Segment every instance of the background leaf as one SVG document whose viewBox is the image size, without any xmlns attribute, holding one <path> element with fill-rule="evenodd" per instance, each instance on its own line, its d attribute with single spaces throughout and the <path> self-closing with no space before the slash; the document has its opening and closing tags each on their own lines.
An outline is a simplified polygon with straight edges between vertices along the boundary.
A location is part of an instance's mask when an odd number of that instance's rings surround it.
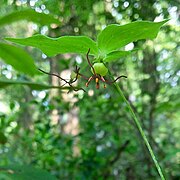
<svg viewBox="0 0 180 180">
<path fill-rule="evenodd" d="M 93 40 L 88 37 L 84 36 L 65 36 L 57 38 L 52 38 L 42 35 L 37 35 L 27 38 L 20 39 L 12 38 L 7 38 L 5 39 L 22 45 L 32 46 L 38 48 L 47 55 L 49 56 L 53 56 L 58 54 L 67 53 L 83 53 L 83 54 L 87 53 L 89 48 L 91 49 L 90 54 L 97 55 L 98 51 L 96 44 Z"/>
<path fill-rule="evenodd" d="M 3 88 L 4 88 L 10 85 L 26 85 L 30 87 L 31 89 L 36 90 L 43 90 L 52 88 L 65 89 L 69 89 L 65 87 L 63 87 L 63 88 L 59 86 L 53 86 L 37 83 L 36 83 L 28 81 L 13 80 L 5 79 L 0 79 L 0 89 Z"/>
<path fill-rule="evenodd" d="M 11 65 L 12 66 L 17 70 L 26 74 L 31 75 L 39 74 L 39 73 L 35 65 L 33 60 L 30 55 L 20 48 L 14 46 L 9 44 L 0 43 L 0 58 L 2 58 L 6 63 Z"/>
<path fill-rule="evenodd" d="M 128 43 L 142 39 L 148 39 L 146 38 L 152 39 L 156 37 L 160 27 L 169 20 L 165 20 L 161 22 L 157 22 L 139 21 L 134 22 L 124 25 L 119 25 L 115 24 L 107 26 L 99 35 L 97 40 L 98 46 L 102 54 L 107 54 L 114 50 L 116 50 L 128 44 Z"/>
<path fill-rule="evenodd" d="M 1 132 L 0 130 L 0 144 L 5 144 L 7 142 L 7 138 L 4 133 L 5 132 Z"/>
<path fill-rule="evenodd" d="M 51 15 L 42 13 L 39 13 L 33 10 L 28 9 L 26 10 L 16 11 L 9 14 L 0 18 L 0 26 L 2 26 L 21 20 L 26 20 L 30 21 L 43 25 L 49 25 L 53 23 L 58 24 L 59 24 L 59 20 L 55 18 Z"/>
<path fill-rule="evenodd" d="M 0 172 L 3 174 L 8 175 L 6 176 L 10 178 L 8 179 L 19 180 L 33 180 L 31 179 L 38 180 L 56 180 L 56 178 L 48 172 L 44 170 L 32 167 L 33 166 L 28 166 L 22 165 L 24 166 L 14 165 L 9 165 L 11 166 L 0 167 Z"/>
</svg>

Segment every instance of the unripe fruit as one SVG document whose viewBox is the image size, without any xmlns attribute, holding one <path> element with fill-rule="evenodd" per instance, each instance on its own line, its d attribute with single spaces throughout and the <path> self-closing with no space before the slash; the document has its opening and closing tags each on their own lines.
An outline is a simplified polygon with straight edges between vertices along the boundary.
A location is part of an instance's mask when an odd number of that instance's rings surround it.
<svg viewBox="0 0 180 180">
<path fill-rule="evenodd" d="M 95 63 L 93 66 L 94 69 L 96 74 L 99 74 L 101 76 L 105 76 L 107 74 L 108 70 L 104 64 L 102 63 Z M 93 73 L 93 69 L 91 68 L 92 73 Z"/>
</svg>

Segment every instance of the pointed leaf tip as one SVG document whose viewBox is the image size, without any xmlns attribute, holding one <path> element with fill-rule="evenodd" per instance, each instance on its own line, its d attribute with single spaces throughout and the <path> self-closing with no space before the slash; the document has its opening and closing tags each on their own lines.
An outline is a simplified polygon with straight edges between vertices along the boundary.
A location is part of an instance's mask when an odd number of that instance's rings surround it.
<svg viewBox="0 0 180 180">
<path fill-rule="evenodd" d="M 99 54 L 98 53 L 98 49 L 95 41 L 94 41 L 88 37 L 84 36 L 64 36 L 57 38 L 52 38 L 42 35 L 34 35 L 34 36 L 27 38 L 18 39 L 16 38 L 5 38 L 6 40 L 19 44 L 23 45 L 32 46 L 38 48 L 44 53 L 49 56 L 54 56 L 58 54 L 69 53 L 79 53 L 86 54 L 89 48 L 90 48 L 90 54 L 95 55 Z"/>
<path fill-rule="evenodd" d="M 168 21 L 168 19 L 160 22 L 136 21 L 128 24 L 122 25 L 113 24 L 106 27 L 98 36 L 98 41 L 97 39 L 98 47 L 102 54 L 107 54 L 124 46 L 131 42 L 133 42 L 142 39 L 152 39 L 156 37 L 161 26 Z"/>
</svg>

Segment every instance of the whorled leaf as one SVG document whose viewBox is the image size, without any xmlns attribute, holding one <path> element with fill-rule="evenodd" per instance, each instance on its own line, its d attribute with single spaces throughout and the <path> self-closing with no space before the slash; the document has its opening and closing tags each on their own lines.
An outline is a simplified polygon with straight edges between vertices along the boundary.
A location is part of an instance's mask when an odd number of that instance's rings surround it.
<svg viewBox="0 0 180 180">
<path fill-rule="evenodd" d="M 165 21 L 157 22 L 139 21 L 130 23 L 125 25 L 119 25 L 115 24 L 107 26 L 98 36 L 97 43 L 88 37 L 84 36 L 64 36 L 57 38 L 52 38 L 45 36 L 41 35 L 37 35 L 27 38 L 23 38 L 19 39 L 15 38 L 7 38 L 5 39 L 22 45 L 32 46 L 40 49 L 49 56 L 53 56 L 58 54 L 67 53 L 81 53 L 86 54 L 90 47 L 90 54 L 93 55 L 99 59 L 104 59 L 105 63 L 116 59 L 112 58 L 119 58 L 125 55 L 128 55 L 128 52 L 120 52 L 119 49 L 124 46 L 131 42 L 133 42 L 142 39 L 152 39 L 156 37 L 160 27 L 169 20 L 163 20 Z"/>
<path fill-rule="evenodd" d="M 138 21 L 123 25 L 121 25 L 113 24 L 106 27 L 98 36 L 97 41 L 98 47 L 100 51 L 100 54 L 104 55 L 107 54 L 124 46 L 131 42 L 133 42 L 142 39 L 152 39 L 156 37 L 160 27 L 169 20 L 163 20 L 165 21 L 158 22 Z"/>
<path fill-rule="evenodd" d="M 5 63 L 9 64 L 13 67 L 20 72 L 22 72 L 29 75 L 34 75 L 39 74 L 39 73 L 34 63 L 34 61 L 31 56 L 22 49 L 9 44 L 0 43 L 0 57 Z"/>
<path fill-rule="evenodd" d="M 117 51 L 113 51 L 106 55 L 104 59 L 103 58 L 103 62 L 110 62 L 120 59 L 122 57 L 128 56 L 129 55 L 133 53 L 134 52 L 136 52 L 141 49 L 142 51 L 142 48 L 134 48 L 133 50 L 125 51 L 119 51 L 121 50 Z"/>
<path fill-rule="evenodd" d="M 4 38 L 7 40 L 23 45 L 31 46 L 39 48 L 39 49 L 47 55 L 49 56 L 53 56 L 58 54 L 69 53 L 81 53 L 85 54 L 87 53 L 89 48 L 90 48 L 90 54 L 95 55 L 99 54 L 98 53 L 98 49 L 96 44 L 93 40 L 88 37 L 84 36 L 64 36 L 57 38 L 52 38 L 42 35 L 34 35 L 34 36 L 27 38 L 15 39 L 17 38 Z"/>
<path fill-rule="evenodd" d="M 53 17 L 52 15 L 41 13 L 39 13 L 31 9 L 24 9 L 26 10 L 16 11 L 2 17 L 0 17 L 0 26 L 2 26 L 18 21 L 22 20 L 33 21 L 31 22 L 37 23 L 43 25 L 49 25 L 54 23 L 55 24 L 59 24 L 59 20 L 58 19 Z"/>
<path fill-rule="evenodd" d="M 114 51 L 108 54 L 107 55 L 103 60 L 103 62 L 110 62 L 116 60 L 120 58 L 131 54 L 133 52 L 131 51 Z"/>
</svg>

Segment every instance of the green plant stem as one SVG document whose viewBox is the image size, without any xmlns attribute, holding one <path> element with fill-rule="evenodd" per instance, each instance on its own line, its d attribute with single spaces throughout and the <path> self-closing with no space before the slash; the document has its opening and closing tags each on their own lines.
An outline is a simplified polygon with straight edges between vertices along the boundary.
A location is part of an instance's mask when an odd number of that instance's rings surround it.
<svg viewBox="0 0 180 180">
<path fill-rule="evenodd" d="M 126 98 L 122 91 L 117 83 L 114 83 L 115 86 L 120 96 L 122 97 L 126 104 L 130 112 L 137 127 L 144 141 L 144 142 L 148 149 L 153 160 L 159 174 L 162 180 L 165 180 L 165 178 L 163 174 L 160 166 L 156 158 L 152 149 L 144 132 L 140 124 L 140 122 L 136 116 L 130 104 Z"/>
</svg>

